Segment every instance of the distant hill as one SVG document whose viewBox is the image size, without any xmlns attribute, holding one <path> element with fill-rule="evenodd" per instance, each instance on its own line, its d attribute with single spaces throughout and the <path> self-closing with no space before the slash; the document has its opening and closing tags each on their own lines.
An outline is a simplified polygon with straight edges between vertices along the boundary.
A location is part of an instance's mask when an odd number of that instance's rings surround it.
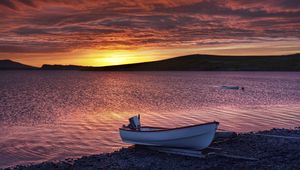
<svg viewBox="0 0 300 170">
<path fill-rule="evenodd" d="M 45 64 L 40 68 L 30 66 L 9 60 L 0 60 L 0 70 L 23 69 L 31 70 L 35 69 L 46 70 L 72 70 L 95 71 L 300 71 L 300 54 L 287 55 L 279 56 L 223 56 L 205 55 L 196 54 L 190 55 L 177 57 L 158 61 L 148 62 L 133 64 L 119 65 L 115 66 L 95 67 L 82 66 L 74 65 L 53 65 Z"/>
<path fill-rule="evenodd" d="M 177 57 L 173 58 L 159 61 L 147 62 L 143 63 L 120 65 L 116 66 L 96 67 L 84 68 L 84 70 L 91 71 L 300 71 L 300 54 L 289 55 L 281 56 L 225 56 L 203 55 L 196 54 L 192 55 Z"/>
<path fill-rule="evenodd" d="M 14 61 L 8 60 L 0 60 L 0 70 L 34 70 L 39 68 L 35 67 L 19 63 Z"/>
<path fill-rule="evenodd" d="M 85 66 L 69 65 L 53 65 L 45 64 L 40 68 L 43 70 L 82 70 L 90 68 L 90 67 Z"/>
</svg>

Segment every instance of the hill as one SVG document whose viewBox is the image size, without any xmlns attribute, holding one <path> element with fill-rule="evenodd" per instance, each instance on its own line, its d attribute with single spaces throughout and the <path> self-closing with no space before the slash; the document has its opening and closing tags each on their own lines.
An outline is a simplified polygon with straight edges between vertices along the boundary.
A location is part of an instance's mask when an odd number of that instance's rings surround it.
<svg viewBox="0 0 300 170">
<path fill-rule="evenodd" d="M 70 65 L 56 65 L 58 64 L 54 65 L 45 64 L 40 68 L 43 70 L 82 70 L 90 68 L 87 66 Z"/>
<path fill-rule="evenodd" d="M 34 67 L 9 60 L 0 60 L 0 70 L 34 70 L 38 69 L 43 70 L 72 70 L 95 71 L 300 71 L 300 54 L 287 55 L 279 56 L 223 56 L 205 55 L 196 54 L 178 57 L 157 61 L 131 64 L 112 66 L 99 67 L 95 67 L 72 65 L 53 65 L 45 64 L 40 68 Z"/>
<path fill-rule="evenodd" d="M 35 67 L 19 63 L 14 61 L 8 60 L 0 60 L 0 70 L 34 70 L 39 68 Z"/>
<path fill-rule="evenodd" d="M 225 56 L 203 55 L 196 54 L 192 55 L 177 57 L 173 58 L 159 61 L 147 62 L 143 63 L 120 65 L 116 66 L 96 67 L 84 68 L 84 70 L 91 71 L 300 71 L 300 54 L 287 55 L 283 56 Z"/>
</svg>

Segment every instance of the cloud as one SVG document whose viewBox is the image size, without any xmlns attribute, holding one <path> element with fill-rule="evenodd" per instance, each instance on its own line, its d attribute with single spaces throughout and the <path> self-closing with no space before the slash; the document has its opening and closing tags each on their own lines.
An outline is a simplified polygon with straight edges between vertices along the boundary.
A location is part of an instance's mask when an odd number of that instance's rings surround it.
<svg viewBox="0 0 300 170">
<path fill-rule="evenodd" d="M 34 44 L 28 43 L 30 44 L 16 44 L 12 45 L 0 44 L 0 51 L 4 53 L 50 53 L 61 52 L 65 52 L 69 51 L 69 48 L 66 48 L 60 44 L 60 46 L 57 45 L 59 44 L 51 43 L 42 43 Z"/>
<path fill-rule="evenodd" d="M 19 35 L 24 36 L 43 35 L 48 36 L 52 36 L 66 34 L 81 34 L 79 35 L 86 34 L 98 34 L 96 35 L 105 34 L 110 34 L 123 32 L 121 30 L 113 29 L 103 29 L 95 27 L 81 26 L 68 26 L 56 28 L 40 27 L 35 28 L 31 27 L 23 26 L 25 27 L 20 27 L 13 30 L 13 32 Z"/>
<path fill-rule="evenodd" d="M 248 43 L 278 38 L 293 38 L 300 39 L 300 1 L 296 0 L 268 0 L 264 1 L 232 0 L 199 0 L 195 1 L 179 0 L 160 0 L 154 1 L 124 0 L 100 1 L 94 0 L 76 0 L 72 1 L 62 0 L 41 0 L 37 1 L 27 0 L 0 0 L 0 13 L 2 17 L 0 21 L 0 52 L 26 52 L 31 53 L 36 52 L 69 51 L 76 49 L 87 48 L 95 48 L 97 49 L 118 47 L 127 48 L 158 48 L 164 46 L 174 47 L 189 46 L 200 47 L 204 45 L 218 45 L 237 42 Z"/>
<path fill-rule="evenodd" d="M 16 5 L 10 0 L 2 0 L 0 1 L 0 5 L 1 5 L 8 8 L 15 10 L 17 9 Z"/>
<path fill-rule="evenodd" d="M 46 30 L 48 29 L 42 29 L 27 27 L 20 27 L 12 31 L 14 32 L 14 33 L 25 36 L 26 35 L 45 35 L 50 33 Z"/>
<path fill-rule="evenodd" d="M 34 4 L 32 0 L 17 0 L 20 2 L 28 6 L 32 7 L 36 7 L 36 5 Z"/>
</svg>

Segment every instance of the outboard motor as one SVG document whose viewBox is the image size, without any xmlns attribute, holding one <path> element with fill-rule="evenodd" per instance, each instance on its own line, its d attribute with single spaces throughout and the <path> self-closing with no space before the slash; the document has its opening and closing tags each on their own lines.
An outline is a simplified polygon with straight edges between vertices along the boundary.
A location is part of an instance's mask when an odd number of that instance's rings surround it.
<svg viewBox="0 0 300 170">
<path fill-rule="evenodd" d="M 134 116 L 130 118 L 129 119 L 129 123 L 128 127 L 131 129 L 139 130 L 141 126 L 140 121 L 140 115 L 136 116 Z"/>
</svg>

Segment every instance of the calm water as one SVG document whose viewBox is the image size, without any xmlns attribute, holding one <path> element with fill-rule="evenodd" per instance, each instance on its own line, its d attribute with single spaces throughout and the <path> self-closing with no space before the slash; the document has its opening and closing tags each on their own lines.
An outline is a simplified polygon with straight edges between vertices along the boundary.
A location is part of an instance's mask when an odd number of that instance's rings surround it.
<svg viewBox="0 0 300 170">
<path fill-rule="evenodd" d="M 160 126 L 173 127 L 216 120 L 221 122 L 220 128 L 242 132 L 269 129 L 275 127 L 291 128 L 300 125 L 300 73 L 278 72 L 93 72 L 59 71 L 1 71 L 0 79 L 0 167 L 5 167 L 17 164 L 35 163 L 48 160 L 57 160 L 69 157 L 74 157 L 112 151 L 124 146 L 119 137 L 118 128 L 123 124 L 127 124 L 127 118 L 136 114 L 141 114 L 143 124 Z M 231 85 L 244 86 L 246 91 L 236 90 L 225 90 L 219 87 L 223 85 Z"/>
</svg>

